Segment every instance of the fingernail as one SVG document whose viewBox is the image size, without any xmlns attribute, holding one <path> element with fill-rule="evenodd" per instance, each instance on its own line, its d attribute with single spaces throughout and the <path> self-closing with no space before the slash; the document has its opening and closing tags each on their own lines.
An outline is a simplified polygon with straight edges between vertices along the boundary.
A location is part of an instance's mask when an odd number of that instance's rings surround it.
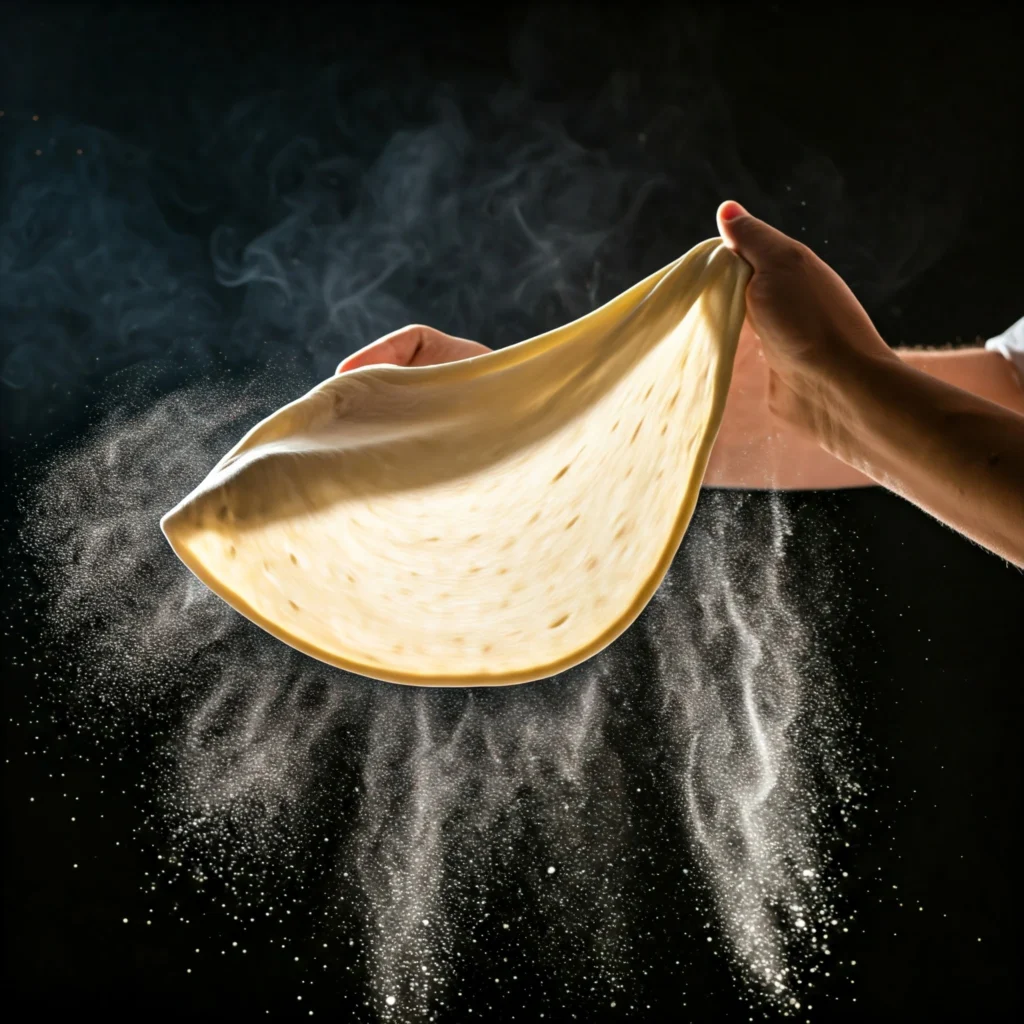
<svg viewBox="0 0 1024 1024">
<path fill-rule="evenodd" d="M 728 201 L 721 206 L 720 217 L 723 222 L 727 222 L 732 220 L 739 216 L 748 214 L 747 212 L 737 201 Z"/>
</svg>

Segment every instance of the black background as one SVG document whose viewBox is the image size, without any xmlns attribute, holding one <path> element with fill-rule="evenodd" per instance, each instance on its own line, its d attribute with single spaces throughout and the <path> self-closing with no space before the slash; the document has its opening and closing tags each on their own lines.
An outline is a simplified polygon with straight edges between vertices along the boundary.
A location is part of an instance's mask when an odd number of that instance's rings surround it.
<svg viewBox="0 0 1024 1024">
<path fill-rule="evenodd" d="M 979 6 L 949 16 L 924 10 L 731 7 L 717 14 L 683 9 L 556 10 L 303 7 L 294 4 L 210 9 L 187 6 L 158 16 L 162 31 L 131 38 L 124 9 L 93 6 L 4 8 L 0 147 L 14 115 L 66 116 L 133 139 L 158 134 L 138 96 L 167 95 L 167 110 L 197 91 L 196 52 L 218 65 L 222 82 L 250 80 L 252 67 L 323 65 L 366 54 L 383 91 L 414 69 L 439 82 L 506 79 L 566 111 L 565 121 L 581 144 L 617 158 L 629 133 L 649 131 L 659 116 L 686 126 L 685 167 L 705 166 L 700 182 L 677 181 L 668 188 L 688 220 L 663 216 L 638 223 L 610 294 L 713 231 L 714 201 L 733 196 L 830 256 L 893 345 L 941 345 L 991 336 L 1021 315 L 1021 38 L 1009 14 Z M 1018 1002 L 1020 739 L 1024 586 L 1020 574 L 890 495 L 873 489 L 834 495 L 793 495 L 790 507 L 834 525 L 843 536 L 841 581 L 856 612 L 835 642 L 835 656 L 872 746 L 874 792 L 852 860 L 852 900 L 859 918 L 842 951 L 859 966 L 841 983 L 857 990 L 826 1003 L 816 1020 L 977 1020 L 1010 1018 Z M 103 1012 L 110 1018 L 294 1014 L 295 981 L 279 959 L 231 959 L 183 984 L 183 967 L 196 940 L 140 892 L 152 850 L 141 842 L 133 757 L 101 768 L 90 743 L 63 729 L 59 714 L 30 728 L 34 670 L 16 662 L 5 668 L 5 995 L 20 1020 L 58 1010 Z M 77 429 L 103 380 L 80 377 L 59 416 L 36 422 L 4 386 L 5 534 L 14 552 L 20 459 L 36 460 Z M 744 1019 L 751 1015 L 719 968 L 709 967 L 707 990 L 691 980 L 682 1010 L 672 977 L 654 970 L 635 1020 Z M 318 1015 L 354 1020 L 362 1000 L 353 988 L 318 1005 Z M 598 93 L 609 95 L 616 120 L 581 114 Z M 72 784 L 86 829 L 69 823 L 64 793 Z M 645 158 L 672 171 L 672 142 Z M 21 565 L 12 552 L 5 564 L 13 590 Z"/>
</svg>

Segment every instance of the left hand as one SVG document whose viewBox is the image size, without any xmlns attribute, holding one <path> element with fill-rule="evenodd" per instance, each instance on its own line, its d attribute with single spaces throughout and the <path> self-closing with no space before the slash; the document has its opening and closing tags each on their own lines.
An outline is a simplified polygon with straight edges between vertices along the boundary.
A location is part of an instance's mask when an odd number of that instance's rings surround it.
<svg viewBox="0 0 1024 1024">
<path fill-rule="evenodd" d="M 450 336 L 430 327 L 419 325 L 410 325 L 378 339 L 345 359 L 337 368 L 338 375 L 363 366 L 378 364 L 389 364 L 403 366 L 425 366 L 461 360 L 490 352 L 488 347 L 478 342 Z"/>
</svg>

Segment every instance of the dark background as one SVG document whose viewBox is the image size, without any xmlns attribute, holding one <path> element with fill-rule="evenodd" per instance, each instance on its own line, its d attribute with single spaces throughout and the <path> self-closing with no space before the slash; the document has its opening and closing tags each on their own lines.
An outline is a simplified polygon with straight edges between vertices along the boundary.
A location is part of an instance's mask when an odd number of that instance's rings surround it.
<svg viewBox="0 0 1024 1024">
<path fill-rule="evenodd" d="M 318 380 L 338 358 L 391 328 L 416 319 L 500 345 L 530 335 L 602 301 L 712 233 L 715 203 L 730 196 L 813 246 L 845 276 L 891 344 L 943 346 L 1002 332 L 1021 312 L 1021 35 L 1009 14 L 977 4 L 955 15 L 901 9 L 697 8 L 436 9 L 291 5 L 133 10 L 128 7 L 5 5 L 0 23 L 0 219 L 0 325 L 9 631 L 18 651 L 32 650 L 34 623 L 21 609 L 22 564 L 17 553 L 19 487 L 30 467 L 82 429 L 112 372 L 145 363 L 166 390 L 197 370 L 211 375 L 278 359 Z M 843 951 L 858 969 L 814 1019 L 1004 1020 L 1018 1003 L 1020 664 L 1024 585 L 1019 574 L 889 494 L 873 490 L 787 498 L 795 513 L 837 530 L 838 580 L 855 612 L 835 640 L 834 656 L 870 742 L 872 800 L 851 855 L 857 925 Z M 21 1020 L 58 1010 L 101 1010 L 111 1018 L 295 1014 L 295 982 L 279 958 L 223 959 L 185 986 L 181 977 L 196 939 L 174 919 L 209 909 L 171 907 L 144 895 L 144 872 L 153 867 L 136 787 L 145 745 L 101 767 L 93 745 L 68 730 L 58 708 L 41 714 L 32 667 L 19 652 L 5 667 L 5 996 Z M 445 146 L 420 153 L 439 167 L 427 191 L 392 173 L 368 220 L 349 222 L 428 253 L 352 320 L 332 318 L 298 285 L 284 314 L 259 275 L 239 252 L 246 239 L 308 260 L 318 214 L 287 230 L 289 185 L 273 191 L 274 159 L 294 136 L 314 139 L 319 161 L 335 159 L 336 217 L 365 201 L 350 198 L 396 132 L 452 119 L 432 105 L 440 94 L 462 111 L 465 136 L 449 144 L 462 169 L 448 177 Z M 706 989 L 691 979 L 684 1011 L 669 973 L 653 968 L 634 1019 L 743 1019 L 763 1012 L 744 1005 L 721 967 L 709 963 Z M 521 208 L 539 236 L 567 254 L 563 278 L 503 239 L 514 202 L 492 182 L 533 153 L 546 180 L 523 183 Z M 354 1019 L 362 1000 L 353 982 L 318 1004 L 318 1014 Z M 440 235 L 423 226 L 445 219 L 441 201 L 466 182 L 465 209 Z M 340 137 L 324 128 L 327 94 L 348 117 Z M 329 235 L 326 249 L 360 262 L 360 244 Z M 73 153 L 81 140 L 104 155 L 77 173 Z M 66 814 L 69 782 L 88 828 L 74 828 Z M 558 143 L 530 150 L 555 125 Z M 499 116 L 489 104 L 494 95 L 511 96 Z M 80 249 L 60 247 L 71 225 Z M 505 301 L 514 281 L 530 287 Z"/>
</svg>

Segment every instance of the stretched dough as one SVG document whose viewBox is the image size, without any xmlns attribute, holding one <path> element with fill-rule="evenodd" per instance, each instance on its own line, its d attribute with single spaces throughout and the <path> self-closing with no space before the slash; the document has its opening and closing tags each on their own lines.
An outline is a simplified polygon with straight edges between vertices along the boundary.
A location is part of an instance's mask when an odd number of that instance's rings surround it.
<svg viewBox="0 0 1024 1024">
<path fill-rule="evenodd" d="M 545 678 L 593 656 L 629 627 L 659 586 L 689 522 L 723 409 L 742 320 L 749 267 L 716 239 L 708 240 L 589 315 L 547 334 L 469 360 L 427 367 L 371 366 L 333 377 L 256 425 L 160 523 L 169 543 L 196 576 L 242 614 L 291 646 L 333 665 L 377 679 L 416 685 L 503 685 Z"/>
</svg>

